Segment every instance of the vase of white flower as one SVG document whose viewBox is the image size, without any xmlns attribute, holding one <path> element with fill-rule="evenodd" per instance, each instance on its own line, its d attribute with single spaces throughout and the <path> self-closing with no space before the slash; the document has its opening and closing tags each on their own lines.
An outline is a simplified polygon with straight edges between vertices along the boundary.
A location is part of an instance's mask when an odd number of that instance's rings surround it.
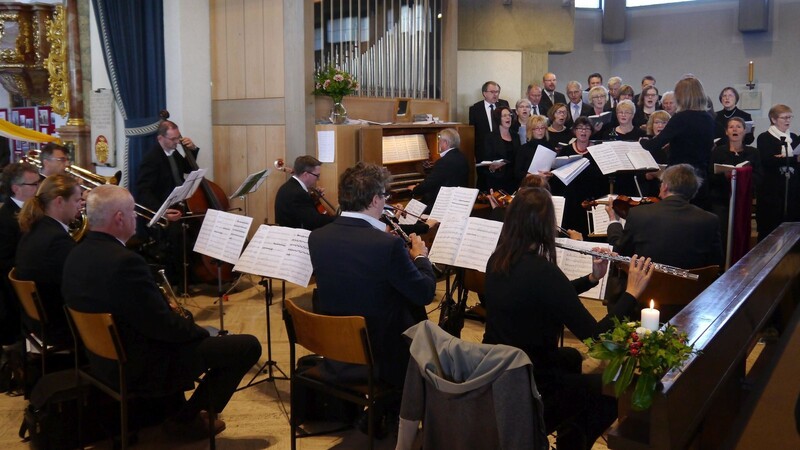
<svg viewBox="0 0 800 450">
<path fill-rule="evenodd" d="M 329 119 L 330 119 L 331 123 L 336 125 L 345 123 L 347 120 L 347 111 L 342 102 L 342 98 L 337 101 L 335 99 L 334 102 Z"/>
<path fill-rule="evenodd" d="M 347 112 L 342 102 L 344 97 L 353 93 L 358 89 L 358 82 L 347 72 L 332 66 L 328 66 L 318 71 L 315 75 L 315 87 L 314 94 L 329 96 L 333 101 L 333 106 L 329 119 L 334 124 L 342 124 L 346 122 L 347 118 Z"/>
</svg>

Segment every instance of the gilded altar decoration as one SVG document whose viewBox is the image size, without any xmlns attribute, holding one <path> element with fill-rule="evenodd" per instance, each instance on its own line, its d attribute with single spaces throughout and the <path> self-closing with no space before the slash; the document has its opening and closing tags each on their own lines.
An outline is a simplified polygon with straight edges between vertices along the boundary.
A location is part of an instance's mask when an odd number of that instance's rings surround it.
<svg viewBox="0 0 800 450">
<path fill-rule="evenodd" d="M 108 163 L 109 155 L 109 145 L 107 140 L 105 136 L 99 135 L 95 142 L 94 148 L 96 159 L 98 163 L 104 165 Z"/>
<path fill-rule="evenodd" d="M 52 15 L 53 6 L 44 4 L 0 3 L 0 83 L 12 95 L 38 105 L 48 104 L 50 99 L 48 88 L 48 72 L 44 63 L 50 51 L 49 41 L 45 38 L 46 23 Z"/>
<path fill-rule="evenodd" d="M 670 370 L 679 369 L 687 359 L 695 352 L 692 345 L 687 344 L 687 335 L 668 323 L 655 331 L 645 327 L 638 321 L 628 322 L 613 318 L 614 326 L 611 330 L 600 334 L 597 340 L 590 338 L 583 341 L 589 348 L 589 355 L 597 359 L 609 361 L 601 377 L 605 384 L 614 382 L 615 393 L 619 398 L 636 379 L 631 402 L 632 407 L 637 410 L 645 410 L 651 407 L 659 379 Z"/>
<path fill-rule="evenodd" d="M 50 51 L 47 60 L 47 68 L 49 75 L 49 90 L 52 108 L 55 113 L 63 116 L 67 116 L 69 112 L 69 87 L 67 59 L 66 14 L 63 5 L 58 5 L 55 9 L 52 20 L 47 23 L 47 39 L 50 44 Z"/>
</svg>

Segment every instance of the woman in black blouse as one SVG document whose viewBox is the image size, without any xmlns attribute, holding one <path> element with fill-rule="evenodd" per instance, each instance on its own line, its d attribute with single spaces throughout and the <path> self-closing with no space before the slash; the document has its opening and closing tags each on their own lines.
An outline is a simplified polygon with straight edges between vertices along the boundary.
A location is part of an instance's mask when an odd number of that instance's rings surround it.
<svg viewBox="0 0 800 450">
<path fill-rule="evenodd" d="M 564 144 L 568 144 L 573 137 L 570 128 L 566 127 L 565 123 L 569 113 L 567 106 L 563 103 L 556 103 L 549 109 L 547 114 L 551 125 L 547 129 L 550 146 L 553 150 L 558 151 Z"/>
<path fill-rule="evenodd" d="M 633 123 L 635 127 L 645 130 L 650 115 L 661 108 L 658 102 L 659 96 L 657 88 L 652 85 L 648 85 L 643 88 L 638 100 L 637 109 L 633 119 Z"/>
<path fill-rule="evenodd" d="M 800 165 L 796 156 L 792 156 L 795 148 L 800 144 L 800 137 L 789 130 L 793 116 L 792 109 L 785 105 L 779 104 L 771 108 L 768 115 L 772 124 L 767 131 L 759 135 L 757 139 L 757 148 L 761 157 L 763 172 L 761 187 L 757 191 L 757 205 L 756 216 L 759 242 L 784 221 L 800 221 Z M 788 186 L 788 201 L 784 203 L 786 184 L 786 173 L 790 174 Z"/>
<path fill-rule="evenodd" d="M 525 351 L 533 362 L 534 376 L 545 406 L 544 415 L 548 434 L 567 419 L 582 432 L 567 430 L 558 442 L 558 449 L 589 449 L 616 417 L 616 399 L 601 395 L 601 374 L 581 374 L 581 354 L 573 347 L 559 347 L 558 342 L 562 327 L 566 327 L 581 340 L 595 336 L 611 327 L 611 316 L 620 318 L 633 315 L 638 307 L 637 298 L 648 284 L 652 271 L 649 259 L 633 257 L 626 291 L 620 298 L 611 314 L 597 322 L 579 300 L 578 294 L 594 286 L 607 270 L 607 262 L 595 258 L 591 274 L 570 282 L 556 264 L 554 207 L 549 193 L 543 188 L 520 189 L 508 208 L 497 248 L 488 261 L 486 275 L 486 330 L 483 343 L 512 345 Z"/>
<path fill-rule="evenodd" d="M 526 126 L 526 143 L 519 148 L 515 162 L 514 171 L 517 187 L 522 181 L 528 173 L 528 170 L 539 145 L 541 145 L 551 150 L 555 150 L 551 146 L 547 139 L 547 117 L 539 115 L 534 115 L 529 118 Z M 548 179 L 551 175 L 548 171 L 546 175 Z"/>
<path fill-rule="evenodd" d="M 485 149 L 489 161 L 495 161 L 488 167 L 487 182 L 487 187 L 496 190 L 503 190 L 510 193 L 515 191 L 517 184 L 514 177 L 514 162 L 516 153 L 519 146 L 519 136 L 511 131 L 513 117 L 510 108 L 506 106 L 499 106 L 493 113 L 498 126 L 487 138 Z"/>
<path fill-rule="evenodd" d="M 747 122 L 752 122 L 752 116 L 748 113 L 738 108 L 737 105 L 740 97 L 738 91 L 732 87 L 724 87 L 720 93 L 719 100 L 724 109 L 716 112 L 715 119 L 717 126 L 718 133 L 716 137 L 721 139 L 716 143 L 723 146 L 727 141 L 727 129 L 728 120 L 734 117 L 738 117 Z M 745 135 L 743 141 L 744 145 L 749 145 L 755 141 L 753 128 L 751 131 Z M 718 132 L 722 129 L 722 133 Z"/>
</svg>

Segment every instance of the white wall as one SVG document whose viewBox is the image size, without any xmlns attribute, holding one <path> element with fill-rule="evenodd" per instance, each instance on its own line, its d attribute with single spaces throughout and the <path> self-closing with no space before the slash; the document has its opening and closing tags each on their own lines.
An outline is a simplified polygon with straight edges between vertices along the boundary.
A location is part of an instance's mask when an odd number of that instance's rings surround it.
<svg viewBox="0 0 800 450">
<path fill-rule="evenodd" d="M 512 107 L 521 97 L 519 90 L 522 69 L 521 52 L 517 51 L 458 51 L 457 88 L 457 98 L 458 110 L 457 117 L 453 119 L 464 123 L 468 123 L 468 110 L 471 105 L 483 99 L 481 88 L 484 82 L 492 80 L 498 83 L 501 87 L 500 98 L 507 100 Z"/>
<path fill-rule="evenodd" d="M 720 0 L 685 4 L 635 8 L 627 10 L 627 41 L 617 44 L 601 44 L 601 15 L 600 11 L 576 10 L 575 51 L 569 54 L 549 56 L 550 68 L 557 75 L 559 82 L 558 90 L 563 92 L 567 81 L 573 79 L 585 84 L 587 75 L 596 71 L 607 77 L 617 75 L 639 92 L 641 77 L 649 73 L 657 79 L 657 86 L 661 92 L 672 89 L 683 73 L 692 72 L 701 79 L 707 92 L 715 102 L 715 109 L 720 109 L 718 94 L 724 86 L 732 85 L 741 91 L 747 80 L 747 67 L 750 60 L 754 60 L 756 89 L 762 92 L 762 110 L 748 110 L 754 117 L 757 134 L 766 130 L 769 124 L 766 113 L 773 104 L 784 103 L 800 113 L 800 91 L 797 87 L 797 76 L 800 71 L 800 59 L 796 56 L 800 41 L 800 2 L 796 0 L 772 0 L 769 32 L 744 34 L 738 31 L 738 0 Z"/>
</svg>

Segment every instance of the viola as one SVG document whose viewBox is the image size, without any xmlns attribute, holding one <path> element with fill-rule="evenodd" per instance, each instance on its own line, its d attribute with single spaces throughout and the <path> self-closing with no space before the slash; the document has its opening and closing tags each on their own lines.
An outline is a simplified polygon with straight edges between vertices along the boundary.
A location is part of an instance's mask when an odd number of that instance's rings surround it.
<svg viewBox="0 0 800 450">
<path fill-rule="evenodd" d="M 227 195 L 221 187 L 209 180 L 203 179 L 200 186 L 193 196 L 187 199 L 187 207 L 194 215 L 203 215 L 210 209 L 222 211 L 227 211 L 230 207 Z M 193 273 L 198 280 L 205 283 L 214 283 L 217 279 L 217 264 L 212 257 L 196 254 L 197 258 L 191 265 Z M 233 265 L 222 261 L 220 268 L 220 273 L 223 282 L 230 282 L 234 280 Z M 184 157 L 192 170 L 198 170 L 199 167 L 192 152 L 183 146 L 181 137 L 181 146 L 184 151 Z M 202 223 L 196 220 L 190 220 L 188 233 L 195 240 L 200 231 Z M 168 110 L 162 110 L 159 116 L 166 121 L 170 116 Z"/>
<path fill-rule="evenodd" d="M 492 191 L 491 194 L 483 193 L 479 193 L 476 202 L 481 203 L 490 203 L 489 196 L 490 196 L 497 202 L 500 207 L 506 207 L 510 204 L 514 197 L 502 190 Z"/>
<path fill-rule="evenodd" d="M 337 209 L 324 197 L 324 193 L 319 189 L 314 187 L 308 187 L 309 193 L 314 202 L 314 206 L 319 213 L 325 215 L 336 215 Z M 282 158 L 278 158 L 274 163 L 274 167 L 278 170 L 291 175 L 295 171 L 291 168 L 286 166 L 284 161 Z"/>
<path fill-rule="evenodd" d="M 622 219 L 626 219 L 630 208 L 642 205 L 657 203 L 661 200 L 656 197 L 644 197 L 639 200 L 634 199 L 625 195 L 618 195 L 613 201 L 611 205 L 616 214 Z M 581 206 L 585 209 L 589 209 L 598 205 L 607 205 L 609 201 L 597 200 L 586 200 L 581 203 Z"/>
</svg>

